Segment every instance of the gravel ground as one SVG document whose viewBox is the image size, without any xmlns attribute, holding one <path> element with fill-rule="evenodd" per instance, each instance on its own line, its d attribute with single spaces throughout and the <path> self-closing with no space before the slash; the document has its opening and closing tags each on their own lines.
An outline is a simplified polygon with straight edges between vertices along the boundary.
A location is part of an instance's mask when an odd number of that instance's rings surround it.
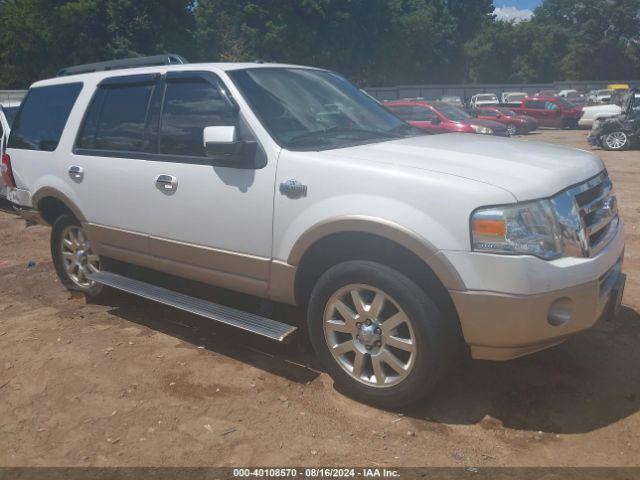
<svg viewBox="0 0 640 480">
<path fill-rule="evenodd" d="M 65 291 L 57 280 L 49 256 L 48 227 L 28 227 L 11 213 L 0 214 L 0 466 L 282 466 L 289 465 L 430 466 L 624 466 L 640 465 L 640 208 L 640 151 L 614 153 L 600 152 L 614 181 L 626 228 L 627 249 L 625 267 L 628 277 L 622 317 L 615 323 L 604 323 L 552 349 L 506 363 L 471 361 L 450 378 L 430 402 L 401 413 L 381 411 L 352 401 L 336 390 L 330 378 L 319 369 L 305 341 L 283 347 L 131 296 L 116 294 L 103 304 L 89 304 Z M 586 148 L 586 131 L 543 131 L 520 140 L 553 142 Z M 256 299 L 216 291 L 231 304 L 259 308 Z M 289 308 L 278 312 L 278 317 L 297 322 L 301 314 Z"/>
</svg>

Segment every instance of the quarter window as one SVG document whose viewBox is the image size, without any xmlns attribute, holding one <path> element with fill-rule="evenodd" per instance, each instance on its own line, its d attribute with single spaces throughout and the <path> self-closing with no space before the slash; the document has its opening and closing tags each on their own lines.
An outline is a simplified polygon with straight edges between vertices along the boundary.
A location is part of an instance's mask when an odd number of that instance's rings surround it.
<svg viewBox="0 0 640 480">
<path fill-rule="evenodd" d="M 180 78 L 167 81 L 160 127 L 160 144 L 159 153 L 190 156 L 206 156 L 203 144 L 203 129 L 208 126 L 235 125 L 235 116 L 230 105 L 222 96 L 218 88 L 203 78 Z"/>
<path fill-rule="evenodd" d="M 9 140 L 9 148 L 45 151 L 52 151 L 56 149 L 72 108 L 82 88 L 82 83 L 71 83 L 59 85 L 34 88 L 30 89 L 22 107 L 14 121 Z"/>
</svg>

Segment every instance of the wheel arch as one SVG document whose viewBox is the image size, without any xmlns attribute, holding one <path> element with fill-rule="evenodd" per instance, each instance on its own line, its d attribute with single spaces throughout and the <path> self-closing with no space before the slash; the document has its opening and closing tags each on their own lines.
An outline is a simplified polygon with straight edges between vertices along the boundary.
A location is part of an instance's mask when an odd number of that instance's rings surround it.
<svg viewBox="0 0 640 480">
<path fill-rule="evenodd" d="M 56 189 L 49 187 L 43 187 L 33 194 L 32 201 L 35 208 L 39 211 L 42 218 L 47 224 L 52 226 L 56 219 L 63 214 L 72 214 L 80 223 L 86 223 L 86 219 L 79 208 L 63 193 Z"/>
<path fill-rule="evenodd" d="M 455 269 L 441 252 L 429 242 L 412 231 L 392 222 L 383 219 L 359 216 L 348 216 L 321 223 L 305 232 L 295 244 L 291 251 L 287 263 L 295 267 L 292 295 L 297 305 L 306 305 L 314 285 L 318 278 L 335 264 L 349 260 L 371 260 L 398 270 L 413 280 L 424 290 L 435 297 L 434 299 L 448 316 L 453 316 L 458 324 L 457 313 L 448 290 L 465 290 L 464 283 Z"/>
</svg>

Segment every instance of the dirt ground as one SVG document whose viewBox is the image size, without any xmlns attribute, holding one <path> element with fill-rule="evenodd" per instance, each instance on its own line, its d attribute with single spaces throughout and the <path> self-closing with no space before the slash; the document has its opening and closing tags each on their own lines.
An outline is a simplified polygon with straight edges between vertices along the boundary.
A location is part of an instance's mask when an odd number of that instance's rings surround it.
<svg viewBox="0 0 640 480">
<path fill-rule="evenodd" d="M 448 380 L 431 401 L 402 413 L 381 411 L 352 401 L 335 389 L 332 380 L 320 370 L 303 340 L 283 347 L 138 298 L 116 293 L 106 304 L 87 304 L 84 299 L 70 296 L 56 279 L 49 253 L 48 227 L 30 227 L 12 214 L 0 213 L 0 466 L 481 466 L 639 466 L 640 458 L 640 151 L 613 153 L 598 151 L 605 161 L 615 185 L 626 228 L 626 270 L 628 277 L 622 317 L 615 323 L 605 323 L 550 350 L 506 363 L 471 361 Z M 588 149 L 585 131 L 543 131 L 520 140 L 555 142 Z M 258 306 L 255 299 L 233 295 L 230 303 Z M 300 313 L 288 310 L 279 314 L 294 322 Z"/>
</svg>

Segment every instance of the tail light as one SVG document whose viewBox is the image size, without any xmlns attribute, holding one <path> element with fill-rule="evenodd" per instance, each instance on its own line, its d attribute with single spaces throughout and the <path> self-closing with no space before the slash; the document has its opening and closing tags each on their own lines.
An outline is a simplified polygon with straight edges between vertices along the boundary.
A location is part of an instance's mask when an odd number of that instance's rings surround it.
<svg viewBox="0 0 640 480">
<path fill-rule="evenodd" d="M 16 183 L 13 174 L 10 157 L 8 154 L 4 153 L 2 156 L 2 164 L 0 168 L 4 182 L 8 187 L 16 187 Z"/>
</svg>

